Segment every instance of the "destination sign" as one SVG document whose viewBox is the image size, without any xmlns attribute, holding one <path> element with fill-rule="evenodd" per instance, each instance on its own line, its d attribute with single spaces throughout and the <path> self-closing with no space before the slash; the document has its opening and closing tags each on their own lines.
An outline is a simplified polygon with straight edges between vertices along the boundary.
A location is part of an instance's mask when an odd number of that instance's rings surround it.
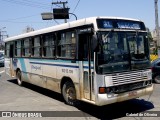
<svg viewBox="0 0 160 120">
<path fill-rule="evenodd" d="M 129 22 L 119 22 L 118 20 L 117 24 L 118 28 L 127 29 L 141 29 L 141 28 L 139 23 Z"/>
<path fill-rule="evenodd" d="M 118 20 L 112 19 L 114 20 L 110 19 L 97 19 L 97 22 L 98 28 L 103 29 L 111 29 L 113 28 L 117 29 L 115 28 L 120 29 L 126 29 L 141 30 L 145 30 L 145 27 L 143 22 L 134 21 L 128 20 Z"/>
<path fill-rule="evenodd" d="M 103 23 L 103 28 L 113 28 L 112 22 L 110 21 L 104 20 Z"/>
</svg>

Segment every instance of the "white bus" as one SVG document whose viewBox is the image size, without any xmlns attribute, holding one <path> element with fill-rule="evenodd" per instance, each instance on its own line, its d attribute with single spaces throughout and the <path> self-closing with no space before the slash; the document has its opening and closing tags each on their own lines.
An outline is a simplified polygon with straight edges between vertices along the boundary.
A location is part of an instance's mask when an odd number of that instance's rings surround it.
<svg viewBox="0 0 160 120">
<path fill-rule="evenodd" d="M 49 89 L 62 94 L 66 103 L 74 106 L 79 100 L 100 106 L 123 101 L 139 97 L 144 95 L 148 95 L 152 93 L 153 89 L 150 63 L 148 39 L 147 38 L 147 32 L 144 24 L 141 20 L 113 17 L 91 17 L 55 26 L 8 38 L 5 41 L 5 69 L 6 73 L 13 77 L 17 77 L 18 84 L 21 85 L 26 82 Z"/>
</svg>

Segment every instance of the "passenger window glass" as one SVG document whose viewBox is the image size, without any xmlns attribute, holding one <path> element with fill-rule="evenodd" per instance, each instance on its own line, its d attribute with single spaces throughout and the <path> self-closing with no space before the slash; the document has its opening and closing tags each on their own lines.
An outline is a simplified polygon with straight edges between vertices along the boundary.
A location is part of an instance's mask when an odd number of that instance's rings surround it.
<svg viewBox="0 0 160 120">
<path fill-rule="evenodd" d="M 49 57 L 50 58 L 55 56 L 55 37 L 53 33 L 49 34 L 48 34 L 44 36 L 43 43 L 44 47 L 43 45 L 43 56 L 45 57 Z"/>
<path fill-rule="evenodd" d="M 29 47 L 29 39 L 25 39 L 24 42 L 24 47 L 26 47 L 24 48 Z"/>
<path fill-rule="evenodd" d="M 34 37 L 33 39 L 33 43 L 32 54 L 33 57 L 40 57 L 42 53 L 41 52 L 41 37 L 39 35 L 38 37 Z"/>
<path fill-rule="evenodd" d="M 6 43 L 5 46 L 5 56 L 8 57 L 9 57 L 10 45 L 10 43 Z"/>
<path fill-rule="evenodd" d="M 61 33 L 58 44 L 58 55 L 59 57 L 70 58 L 74 58 L 75 56 L 75 49 L 76 51 L 75 45 L 76 41 L 75 32 L 67 32 L 65 33 Z"/>
<path fill-rule="evenodd" d="M 30 40 L 31 39 L 27 38 L 22 41 L 23 46 L 22 44 L 23 48 L 23 52 L 22 53 L 24 57 L 30 57 L 31 53 L 30 55 Z"/>
<path fill-rule="evenodd" d="M 40 37 L 35 37 L 34 40 L 34 47 L 36 47 L 40 46 Z"/>
<path fill-rule="evenodd" d="M 21 57 L 21 40 L 17 41 L 15 41 L 15 56 L 17 57 Z"/>
</svg>

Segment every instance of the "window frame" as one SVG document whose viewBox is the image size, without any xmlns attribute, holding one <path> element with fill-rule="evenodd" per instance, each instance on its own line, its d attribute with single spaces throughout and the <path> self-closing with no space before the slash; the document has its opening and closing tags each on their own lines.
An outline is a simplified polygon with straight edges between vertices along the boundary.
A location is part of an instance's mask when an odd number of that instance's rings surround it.
<svg viewBox="0 0 160 120">
<path fill-rule="evenodd" d="M 41 58 L 42 56 L 42 39 L 41 35 L 37 35 L 33 37 L 31 37 L 30 41 L 30 45 L 31 57 L 36 58 Z M 39 57 L 37 54 L 35 57 L 35 49 L 39 48 L 37 49 L 39 49 Z M 39 45 L 37 46 L 38 45 L 35 46 L 36 41 L 35 43 L 36 39 L 36 38 L 39 38 Z"/>
<path fill-rule="evenodd" d="M 70 29 L 72 30 L 60 31 L 57 33 L 57 50 L 56 55 L 57 53 L 57 58 L 64 59 L 69 59 L 73 60 L 71 59 L 76 59 L 77 47 L 77 34 L 75 30 L 74 29 Z M 66 47 L 64 49 L 64 53 L 61 52 L 63 52 L 62 47 Z M 67 34 L 71 34 L 70 39 Z M 70 43 L 68 43 L 68 37 L 70 40 L 69 39 Z M 64 56 L 62 55 L 63 53 L 64 55 Z M 70 54 L 70 56 L 67 55 Z M 73 53 L 72 51 L 73 49 Z"/>
<path fill-rule="evenodd" d="M 11 42 L 7 42 L 6 44 L 5 42 L 5 56 L 6 58 L 10 58 L 10 48 Z M 8 47 L 6 46 L 9 45 Z M 7 55 L 7 53 L 8 53 L 8 54 Z"/>
<path fill-rule="evenodd" d="M 26 58 L 27 57 L 31 57 L 30 44 L 30 37 L 26 37 L 28 38 L 23 38 L 22 41 L 22 57 Z M 25 46 L 25 41 L 27 41 L 28 39 L 28 46 Z M 28 48 L 28 55 L 26 55 L 26 51 Z"/>
<path fill-rule="evenodd" d="M 50 32 L 52 33 L 47 33 L 42 35 L 42 44 L 43 42 L 42 47 L 42 57 L 45 58 L 51 58 L 55 59 L 56 57 L 56 36 L 54 32 Z M 49 50 L 52 50 L 52 53 L 49 55 L 51 56 L 47 55 L 47 48 L 52 48 Z M 45 42 L 46 41 L 49 43 L 45 44 Z"/>
<path fill-rule="evenodd" d="M 14 41 L 14 57 L 22 57 L 22 40 L 21 39 Z M 20 55 L 18 55 L 18 50 L 20 50 Z M 19 41 L 20 42 L 20 46 L 17 45 Z M 17 43 L 16 42 L 17 42 Z"/>
</svg>

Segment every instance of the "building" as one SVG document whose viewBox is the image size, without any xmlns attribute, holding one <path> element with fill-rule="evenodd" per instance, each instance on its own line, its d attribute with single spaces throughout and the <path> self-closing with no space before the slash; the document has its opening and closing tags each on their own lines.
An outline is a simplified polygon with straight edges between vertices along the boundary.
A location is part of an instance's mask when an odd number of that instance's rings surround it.
<svg viewBox="0 0 160 120">
<path fill-rule="evenodd" d="M 157 33 L 155 28 L 151 33 L 152 35 L 153 41 L 157 41 Z M 160 26 L 159 28 L 159 36 L 160 34 Z"/>
</svg>

